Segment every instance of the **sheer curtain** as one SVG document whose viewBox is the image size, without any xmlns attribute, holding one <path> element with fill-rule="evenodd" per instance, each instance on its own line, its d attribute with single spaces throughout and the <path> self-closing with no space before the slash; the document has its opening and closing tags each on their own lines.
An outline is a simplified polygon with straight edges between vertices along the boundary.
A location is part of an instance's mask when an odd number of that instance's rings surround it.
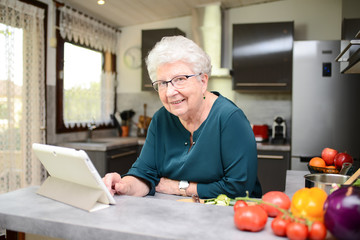
<svg viewBox="0 0 360 240">
<path fill-rule="evenodd" d="M 118 33 L 115 28 L 106 25 L 77 11 L 66 5 L 60 8 L 60 33 L 62 38 L 67 38 L 81 44 L 84 44 L 98 50 L 104 51 L 104 52 L 108 51 L 114 54 L 116 53 Z"/>
<path fill-rule="evenodd" d="M 44 10 L 37 7 L 14 0 L 0 0 L 0 83 L 0 193 L 11 191 L 20 188 L 32 185 L 39 185 L 45 177 L 45 172 L 37 159 L 32 152 L 32 142 L 45 143 L 45 74 L 44 63 L 45 59 L 44 38 Z"/>
<path fill-rule="evenodd" d="M 63 39 L 68 39 L 73 41 L 103 52 L 108 56 L 108 53 L 116 54 L 118 41 L 119 33 L 115 28 L 87 16 L 66 5 L 59 9 L 60 13 L 60 21 L 59 26 L 60 34 Z M 87 100 L 83 97 L 82 101 L 89 101 L 84 103 L 89 106 L 91 106 L 93 101 L 101 101 L 101 111 L 99 115 L 91 116 L 89 117 L 90 112 L 85 112 L 77 111 L 76 114 L 79 115 L 78 119 L 88 119 L 90 122 L 85 122 L 79 121 L 75 122 L 68 121 L 64 119 L 65 126 L 70 127 L 77 125 L 86 126 L 90 123 L 95 122 L 96 125 L 104 124 L 108 124 L 112 122 L 109 114 L 113 114 L 114 108 L 116 74 L 108 69 L 104 69 L 106 70 L 101 72 L 101 85 L 100 100 L 94 99 Z M 88 94 L 90 96 L 94 96 L 98 93 L 93 94 L 90 90 Z M 75 101 L 75 99 L 67 99 L 71 102 Z"/>
</svg>

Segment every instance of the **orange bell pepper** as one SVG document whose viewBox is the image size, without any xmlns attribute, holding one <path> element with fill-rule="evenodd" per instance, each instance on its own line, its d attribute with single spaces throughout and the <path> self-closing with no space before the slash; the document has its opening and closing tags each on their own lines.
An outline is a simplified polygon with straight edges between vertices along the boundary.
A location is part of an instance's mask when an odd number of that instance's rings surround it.
<svg viewBox="0 0 360 240">
<path fill-rule="evenodd" d="M 327 193 L 323 190 L 317 187 L 311 188 L 303 188 L 296 191 L 292 198 L 291 206 L 290 210 L 294 216 L 307 219 L 311 221 L 319 221 L 323 222 L 324 214 L 323 206 L 327 197 Z"/>
</svg>

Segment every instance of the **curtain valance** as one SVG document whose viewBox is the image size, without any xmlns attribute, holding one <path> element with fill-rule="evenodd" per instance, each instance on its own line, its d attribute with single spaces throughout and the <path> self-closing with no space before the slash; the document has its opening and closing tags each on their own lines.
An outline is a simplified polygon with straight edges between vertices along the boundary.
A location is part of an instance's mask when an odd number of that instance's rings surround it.
<svg viewBox="0 0 360 240">
<path fill-rule="evenodd" d="M 114 28 L 107 25 L 71 8 L 72 7 L 66 6 L 66 5 L 60 8 L 60 33 L 62 38 L 67 38 L 81 44 L 85 44 L 85 45 L 101 51 L 108 51 L 114 54 L 116 53 L 118 36 L 119 32 Z"/>
</svg>

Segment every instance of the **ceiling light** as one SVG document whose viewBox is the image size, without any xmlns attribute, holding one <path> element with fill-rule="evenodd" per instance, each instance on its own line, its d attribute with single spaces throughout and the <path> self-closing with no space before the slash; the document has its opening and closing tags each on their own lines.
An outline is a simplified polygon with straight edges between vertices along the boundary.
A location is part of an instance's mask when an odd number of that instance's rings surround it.
<svg viewBox="0 0 360 240">
<path fill-rule="evenodd" d="M 102 5 L 105 4 L 105 0 L 99 0 L 97 1 L 98 5 Z"/>
</svg>

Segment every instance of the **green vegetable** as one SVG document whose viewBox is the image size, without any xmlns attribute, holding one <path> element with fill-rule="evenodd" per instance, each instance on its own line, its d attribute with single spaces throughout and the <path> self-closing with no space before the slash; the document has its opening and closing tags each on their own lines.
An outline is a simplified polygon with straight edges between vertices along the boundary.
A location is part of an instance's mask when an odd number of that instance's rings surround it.
<svg viewBox="0 0 360 240">
<path fill-rule="evenodd" d="M 207 204 L 212 205 L 229 206 L 233 206 L 235 202 L 235 200 L 228 197 L 224 194 L 220 194 L 217 198 L 209 199 L 205 200 L 204 203 Z M 231 203 L 232 205 L 229 204 Z"/>
</svg>

